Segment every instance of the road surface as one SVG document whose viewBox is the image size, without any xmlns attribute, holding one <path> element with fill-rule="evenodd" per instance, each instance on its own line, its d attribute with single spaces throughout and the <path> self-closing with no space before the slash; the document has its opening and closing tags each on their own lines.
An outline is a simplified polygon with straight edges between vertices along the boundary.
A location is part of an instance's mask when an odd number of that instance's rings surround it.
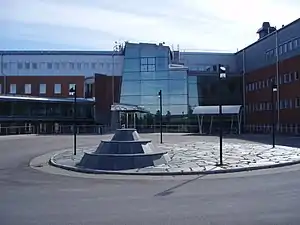
<svg viewBox="0 0 300 225">
<path fill-rule="evenodd" d="M 141 179 L 132 177 L 126 178 L 105 177 L 95 178 L 74 177 L 44 173 L 29 167 L 30 160 L 38 155 L 72 146 L 72 136 L 13 136 L 11 137 L 0 137 L 0 211 L 1 225 L 107 225 L 166 225 L 170 224 L 179 225 L 191 225 L 202 224 L 217 225 L 279 224 L 298 225 L 300 220 L 300 166 L 295 166 L 276 169 L 226 175 L 193 176 L 172 178 L 145 178 Z M 97 136 L 80 136 L 78 141 L 79 145 L 96 145 L 99 141 Z"/>
</svg>

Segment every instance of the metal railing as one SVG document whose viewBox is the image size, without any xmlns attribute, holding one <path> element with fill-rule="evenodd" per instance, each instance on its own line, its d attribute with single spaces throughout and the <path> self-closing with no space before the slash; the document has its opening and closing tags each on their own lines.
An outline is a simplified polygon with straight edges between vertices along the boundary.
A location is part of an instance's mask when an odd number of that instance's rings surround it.
<svg viewBox="0 0 300 225">
<path fill-rule="evenodd" d="M 0 127 L 0 135 L 7 135 L 30 134 L 43 134 L 41 135 L 49 134 L 54 135 L 73 134 L 74 125 L 50 125 L 40 126 L 28 125 L 26 126 L 20 126 Z M 96 125 L 77 125 L 77 134 L 99 134 L 97 135 L 113 133 L 115 130 L 110 126 Z M 198 125 L 163 125 L 163 133 L 194 133 L 198 132 Z M 139 125 L 134 127 L 138 132 L 143 133 L 160 133 L 160 125 Z M 129 126 L 126 128 L 134 128 L 133 126 Z"/>
</svg>

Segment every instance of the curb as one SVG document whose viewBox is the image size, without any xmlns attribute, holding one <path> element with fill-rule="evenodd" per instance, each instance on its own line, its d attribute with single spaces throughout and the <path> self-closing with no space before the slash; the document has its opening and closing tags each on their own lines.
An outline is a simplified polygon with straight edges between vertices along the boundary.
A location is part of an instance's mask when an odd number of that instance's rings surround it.
<svg viewBox="0 0 300 225">
<path fill-rule="evenodd" d="M 49 165 L 62 169 L 68 170 L 70 171 L 83 173 L 90 174 L 96 174 L 119 175 L 133 175 L 138 176 L 142 175 L 151 176 L 169 176 L 192 175 L 198 175 L 221 174 L 232 173 L 241 172 L 245 172 L 266 169 L 277 168 L 286 166 L 290 166 L 298 164 L 300 164 L 300 160 L 289 162 L 270 165 L 255 166 L 242 168 L 236 168 L 220 170 L 197 171 L 192 171 L 170 172 L 134 172 L 118 171 L 114 171 L 96 170 L 77 167 L 73 166 L 69 166 L 61 164 L 55 162 L 54 157 L 60 153 L 58 153 L 54 155 L 48 160 Z"/>
</svg>

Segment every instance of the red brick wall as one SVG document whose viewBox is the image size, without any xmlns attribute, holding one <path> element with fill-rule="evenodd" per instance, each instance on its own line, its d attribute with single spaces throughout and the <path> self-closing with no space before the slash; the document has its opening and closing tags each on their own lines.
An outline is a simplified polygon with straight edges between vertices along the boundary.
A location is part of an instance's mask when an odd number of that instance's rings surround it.
<svg viewBox="0 0 300 225">
<path fill-rule="evenodd" d="M 69 84 L 76 84 L 78 97 L 84 97 L 84 80 L 85 80 L 84 76 L 6 76 L 6 93 L 9 93 L 10 88 L 10 84 L 16 84 L 17 94 L 24 95 L 25 84 L 31 84 L 31 95 L 35 96 L 58 97 L 69 97 Z M 46 84 L 46 94 L 39 94 L 39 84 Z M 54 94 L 54 84 L 61 84 L 61 94 Z M 2 94 L 4 90 L 4 76 L 0 77 L 0 81 L 2 88 Z"/>
<path fill-rule="evenodd" d="M 122 77 L 120 76 L 115 76 L 113 77 L 100 74 L 96 74 L 95 77 L 95 83 L 94 88 L 95 98 L 96 118 L 100 123 L 104 123 L 109 124 L 110 122 L 110 109 L 113 102 L 112 88 L 114 88 L 114 98 L 114 102 L 118 103 L 120 102 L 121 84 Z M 114 83 L 114 87 L 113 86 Z"/>
<path fill-rule="evenodd" d="M 300 55 L 287 60 L 279 62 L 279 75 L 283 81 L 284 74 L 292 73 L 292 81 L 288 83 L 282 82 L 279 87 L 280 100 L 291 99 L 293 104 L 293 108 L 280 109 L 280 124 L 300 124 L 300 108 L 295 108 L 295 99 L 300 96 L 300 79 L 296 80 L 294 78 L 294 72 L 298 72 L 300 77 Z M 271 77 L 276 77 L 276 64 L 252 72 L 246 75 L 245 79 L 246 81 L 246 85 L 254 82 L 266 80 Z M 272 86 L 273 85 L 269 85 L 269 87 L 266 87 L 259 90 L 255 90 L 250 92 L 246 92 L 246 104 L 248 105 L 252 103 L 267 102 L 271 102 Z M 271 124 L 272 118 L 272 110 L 264 110 L 262 111 L 250 112 L 248 111 L 246 115 L 247 120 L 247 124 Z"/>
</svg>

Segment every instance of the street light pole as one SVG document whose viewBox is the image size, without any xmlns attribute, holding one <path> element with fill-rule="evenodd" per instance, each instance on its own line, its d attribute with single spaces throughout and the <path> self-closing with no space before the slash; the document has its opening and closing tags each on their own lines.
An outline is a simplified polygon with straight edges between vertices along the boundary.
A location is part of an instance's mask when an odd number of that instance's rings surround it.
<svg viewBox="0 0 300 225">
<path fill-rule="evenodd" d="M 223 125 L 222 121 L 223 119 L 222 102 L 222 93 L 221 91 L 222 85 L 221 81 L 224 79 L 226 79 L 226 67 L 223 66 L 219 64 L 218 68 L 219 70 L 219 106 L 219 142 L 220 146 L 219 149 L 220 153 L 220 158 L 219 165 L 222 166 L 223 164 L 223 159 L 222 155 L 223 149 Z"/>
<path fill-rule="evenodd" d="M 163 132 L 162 129 L 162 114 L 163 116 L 162 109 L 162 90 L 160 90 L 158 94 L 160 101 L 160 141 L 161 145 L 163 143 L 162 132 Z"/>
<path fill-rule="evenodd" d="M 77 115 L 76 117 L 77 111 L 77 96 L 76 85 L 69 90 L 70 94 L 72 94 L 74 96 L 73 113 L 73 154 L 76 155 L 77 137 L 77 123 L 76 119 L 77 121 Z"/>
<path fill-rule="evenodd" d="M 275 147 L 275 137 L 276 121 L 276 112 L 275 95 L 277 92 L 277 85 L 274 83 L 272 87 L 272 145 L 274 149 Z"/>
</svg>

